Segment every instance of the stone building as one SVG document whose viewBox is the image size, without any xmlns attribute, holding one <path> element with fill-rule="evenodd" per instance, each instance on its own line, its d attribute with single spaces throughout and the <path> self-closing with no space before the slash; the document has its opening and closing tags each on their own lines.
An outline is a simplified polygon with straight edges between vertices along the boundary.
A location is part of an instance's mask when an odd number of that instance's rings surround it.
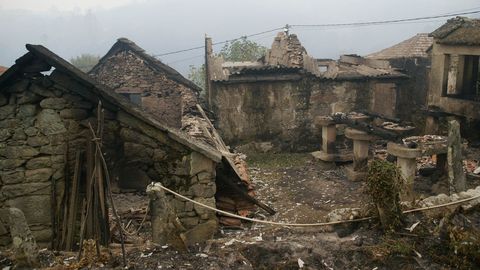
<svg viewBox="0 0 480 270">
<path fill-rule="evenodd" d="M 125 38 L 120 38 L 92 69 L 89 73 L 95 80 L 107 86 L 116 92 L 127 97 L 133 102 L 141 106 L 149 111 L 157 117 L 164 120 L 171 127 L 178 128 L 182 128 L 182 117 L 190 113 L 194 110 L 197 103 L 197 98 L 201 89 L 192 82 L 184 77 L 178 72 L 147 53 L 133 42 Z"/>
<path fill-rule="evenodd" d="M 398 98 L 399 108 L 397 116 L 402 119 L 412 121 L 418 126 L 422 126 L 426 104 L 429 74 L 431 61 L 429 50 L 433 42 L 433 38 L 428 36 L 428 33 L 420 33 L 412 37 L 397 44 L 366 56 L 366 58 L 371 59 L 385 60 L 389 62 L 391 67 L 396 69 L 410 76 L 405 82 Z"/>
<path fill-rule="evenodd" d="M 462 131 L 463 135 L 474 135 L 478 138 L 478 132 L 480 116 L 480 112 L 478 108 L 480 104 L 480 71 L 479 67 L 480 51 L 480 19 L 473 19 L 462 17 L 457 17 L 449 20 L 443 25 L 430 34 L 434 40 L 431 51 L 432 59 L 428 100 L 428 104 L 430 112 L 430 116 L 427 122 L 427 129 L 433 133 L 438 131 L 438 124 L 444 116 L 453 116 L 462 121 Z M 466 134 L 470 131 L 476 134 Z M 473 129 L 468 127 L 476 127 Z"/>
<path fill-rule="evenodd" d="M 100 101 L 104 109 L 103 151 L 113 182 L 128 185 L 133 183 L 145 186 L 152 181 L 159 181 L 164 185 L 184 195 L 212 206 L 215 205 L 216 182 L 216 166 L 222 162 L 222 154 L 214 148 L 168 126 L 124 97 L 99 84 L 78 69 L 41 45 L 26 45 L 28 52 L 17 60 L 0 78 L 0 208 L 15 207 L 22 210 L 37 242 L 48 243 L 58 231 L 54 231 L 53 220 L 63 219 L 57 215 L 62 205 L 62 199 L 66 192 L 65 186 L 71 182 L 76 153 L 85 151 L 90 132 L 89 125 L 96 127 L 97 105 Z M 168 195 L 169 200 L 183 226 L 193 230 L 197 225 L 209 223 L 216 227 L 217 218 L 215 214 Z M 6 228 L 0 223 L 0 244 L 7 244 L 9 239 Z"/>
<path fill-rule="evenodd" d="M 207 75 L 209 79 L 207 86 L 207 98 L 210 109 L 216 114 L 218 127 L 226 141 L 234 146 L 255 142 L 271 142 L 278 149 L 290 151 L 311 151 L 319 148 L 321 135 L 320 130 L 315 124 L 315 117 L 339 112 L 368 111 L 393 117 L 398 115 L 398 93 L 404 80 L 407 76 L 392 69 L 388 62 L 351 55 L 344 55 L 337 61 L 329 59 L 315 59 L 309 56 L 294 34 L 279 33 L 265 56 L 255 62 L 225 62 L 222 57 L 213 55 L 211 39 L 207 39 Z"/>
<path fill-rule="evenodd" d="M 224 140 L 220 137 L 211 135 L 218 135 L 204 113 L 200 112 L 199 105 L 199 93 L 202 89 L 170 67 L 157 59 L 149 55 L 141 48 L 133 42 L 125 38 L 119 38 L 109 51 L 89 73 L 91 77 L 139 105 L 159 119 L 165 120 L 170 127 L 181 130 L 198 140 L 222 152 L 225 156 L 222 163 L 217 168 L 217 185 L 218 189 L 216 196 L 218 209 L 239 213 L 244 215 L 254 209 L 252 197 L 254 193 L 246 168 L 246 164 L 239 154 L 230 153 L 222 144 Z M 220 222 L 227 225 L 227 217 L 221 217 Z M 236 224 L 239 225 L 240 220 L 235 220 Z"/>
</svg>

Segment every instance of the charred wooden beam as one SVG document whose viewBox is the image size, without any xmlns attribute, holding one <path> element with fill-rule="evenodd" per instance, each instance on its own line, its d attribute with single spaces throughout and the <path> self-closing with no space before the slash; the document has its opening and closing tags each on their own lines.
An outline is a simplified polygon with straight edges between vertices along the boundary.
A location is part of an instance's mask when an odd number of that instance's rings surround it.
<svg viewBox="0 0 480 270">
<path fill-rule="evenodd" d="M 337 123 L 340 124 L 344 124 L 352 128 L 357 129 L 387 140 L 394 141 L 398 141 L 402 138 L 397 133 L 393 132 L 371 125 L 371 124 L 350 119 L 345 116 L 341 115 L 332 115 L 332 119 Z"/>
<path fill-rule="evenodd" d="M 239 195 L 248 201 L 255 204 L 259 207 L 266 211 L 271 215 L 275 215 L 276 211 L 272 208 L 249 195 L 236 184 L 231 177 L 227 177 L 223 175 L 220 174 L 216 177 L 218 177 L 220 181 L 230 187 L 235 191 L 235 193 Z M 228 167 L 229 168 L 233 169 L 232 165 L 228 162 L 227 158 L 223 157 L 222 161 L 224 165 Z M 233 173 L 234 177 L 235 176 L 239 178 L 237 180 L 241 182 L 241 180 L 238 174 L 237 173 Z"/>
</svg>

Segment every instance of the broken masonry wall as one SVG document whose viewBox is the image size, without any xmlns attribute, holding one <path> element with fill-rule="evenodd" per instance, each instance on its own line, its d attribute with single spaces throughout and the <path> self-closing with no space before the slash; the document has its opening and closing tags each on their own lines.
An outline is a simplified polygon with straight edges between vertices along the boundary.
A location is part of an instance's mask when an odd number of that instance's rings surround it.
<svg viewBox="0 0 480 270">
<path fill-rule="evenodd" d="M 24 212 L 28 223 L 37 241 L 44 244 L 52 239 L 52 203 L 51 199 L 52 189 L 51 183 L 55 181 L 57 190 L 56 209 L 60 207 L 64 190 L 65 180 L 70 181 L 73 173 L 76 151 L 85 149 L 86 141 L 90 133 L 88 122 L 95 130 L 97 121 L 96 114 L 97 104 L 76 93 L 81 92 L 87 95 L 92 95 L 87 88 L 60 72 L 54 70 L 50 76 L 37 75 L 19 79 L 0 91 L 0 208 L 9 207 L 17 207 Z M 151 181 L 160 181 L 166 186 L 184 195 L 214 206 L 215 182 L 215 163 L 204 156 L 192 151 L 181 144 L 169 138 L 164 132 L 147 125 L 126 113 L 119 112 L 107 102 L 103 102 L 105 113 L 103 144 L 105 156 L 113 179 L 124 185 L 144 190 Z M 216 218 L 212 213 L 196 208 L 191 204 L 168 196 L 184 226 L 190 228 Z M 8 244 L 10 240 L 7 228 L 0 226 L 0 245 Z M 65 167 L 67 161 L 70 175 L 65 178 Z M 128 167 L 129 175 L 124 174 Z"/>
<path fill-rule="evenodd" d="M 479 138 L 478 131 L 480 127 L 480 111 L 478 110 L 479 102 L 474 100 L 470 100 L 463 98 L 456 97 L 451 95 L 447 96 L 449 80 L 452 80 L 452 73 L 449 79 L 450 62 L 459 55 L 480 55 L 480 46 L 449 45 L 445 44 L 440 44 L 434 41 L 431 51 L 431 66 L 427 99 L 427 104 L 428 108 L 448 113 L 461 121 L 461 132 L 463 137 L 477 139 Z M 439 132 L 446 130 L 439 130 L 439 126 L 445 125 L 447 121 L 445 117 L 431 118 L 434 128 Z"/>
<path fill-rule="evenodd" d="M 418 57 L 412 57 L 410 58 L 403 58 L 389 59 L 388 61 L 393 68 L 401 69 L 405 74 L 409 76 L 409 79 L 402 82 L 399 87 L 400 89 L 398 97 L 398 113 L 397 117 L 405 120 L 413 122 L 415 126 L 420 127 L 424 126 L 425 120 L 425 114 L 421 111 L 426 108 L 426 106 L 429 76 L 429 71 L 431 62 L 430 58 Z"/>
<path fill-rule="evenodd" d="M 196 103 L 196 95 L 192 90 L 185 86 L 170 79 L 164 72 L 154 69 L 146 62 L 134 53 L 129 51 L 121 51 L 105 60 L 89 75 L 99 82 L 113 89 L 118 93 L 126 95 L 130 93 L 139 94 L 141 97 L 141 106 L 145 108 L 171 127 L 178 128 L 182 128 L 182 116 L 193 109 Z"/>
<path fill-rule="evenodd" d="M 428 96 L 428 106 L 434 106 L 445 112 L 471 119 L 480 119 L 480 112 L 478 109 L 479 102 L 477 101 L 462 99 L 446 95 L 447 91 L 446 87 L 448 78 L 449 62 L 449 56 L 460 55 L 480 55 L 480 46 L 464 46 L 460 45 L 456 46 L 439 44 L 435 40 L 432 49 L 432 57 Z"/>
<path fill-rule="evenodd" d="M 371 105 L 373 82 L 363 81 L 321 81 L 306 77 L 299 80 L 271 81 L 258 81 L 231 83 L 213 82 L 212 92 L 213 108 L 217 118 L 218 127 L 224 139 L 228 144 L 239 145 L 256 141 L 270 141 L 281 150 L 290 151 L 310 151 L 320 148 L 321 130 L 314 123 L 314 117 L 322 115 L 327 115 L 337 112 L 349 112 L 355 110 L 369 110 Z"/>
</svg>

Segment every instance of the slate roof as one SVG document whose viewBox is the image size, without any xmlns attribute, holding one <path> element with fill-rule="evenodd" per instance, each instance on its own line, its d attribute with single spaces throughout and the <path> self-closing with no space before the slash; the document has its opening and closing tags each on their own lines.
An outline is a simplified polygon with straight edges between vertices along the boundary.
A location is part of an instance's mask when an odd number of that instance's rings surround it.
<svg viewBox="0 0 480 270">
<path fill-rule="evenodd" d="M 428 55 L 427 51 L 433 43 L 433 38 L 429 37 L 429 33 L 419 33 L 412 37 L 397 44 L 374 53 L 367 55 L 366 58 L 377 59 L 385 59 L 406 58 L 423 57 L 427 59 Z"/>
<path fill-rule="evenodd" d="M 455 45 L 465 45 L 469 46 L 480 45 L 480 19 L 475 19 L 463 17 L 457 17 L 448 20 L 447 22 L 437 29 L 430 34 L 431 37 L 435 38 L 435 41 L 440 44 Z"/>
<path fill-rule="evenodd" d="M 123 51 L 128 51 L 132 52 L 138 56 L 146 62 L 152 69 L 165 73 L 167 76 L 169 78 L 192 89 L 198 93 L 199 93 L 203 90 L 201 88 L 191 81 L 187 79 L 174 69 L 158 60 L 158 59 L 146 53 L 145 50 L 140 47 L 132 41 L 126 38 L 119 38 L 115 44 L 111 48 L 88 73 L 90 74 L 94 72 L 105 61 L 111 56 Z"/>
<path fill-rule="evenodd" d="M 156 129 L 167 133 L 170 138 L 192 150 L 200 153 L 217 162 L 221 161 L 222 154 L 217 150 L 196 140 L 190 136 L 182 132 L 172 129 L 141 108 L 124 97 L 105 86 L 99 84 L 80 70 L 68 62 L 46 48 L 40 45 L 35 45 L 27 44 L 26 47 L 29 52 L 16 60 L 15 64 L 0 76 L 0 88 L 12 78 L 23 74 L 23 69 L 29 65 L 33 61 L 43 61 L 63 73 L 68 75 L 74 80 L 85 86 L 95 95 L 85 94 L 79 91 L 78 94 L 89 100 L 96 102 L 100 99 L 114 106 Z M 96 101 L 91 99 L 96 97 Z"/>
</svg>

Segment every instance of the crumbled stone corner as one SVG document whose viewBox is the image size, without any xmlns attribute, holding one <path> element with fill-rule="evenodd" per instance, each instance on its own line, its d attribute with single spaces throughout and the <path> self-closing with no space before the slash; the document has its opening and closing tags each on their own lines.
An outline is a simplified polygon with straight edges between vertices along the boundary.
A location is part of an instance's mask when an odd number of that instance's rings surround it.
<svg viewBox="0 0 480 270">
<path fill-rule="evenodd" d="M 470 189 L 461 192 L 452 194 L 453 195 L 440 194 L 435 196 L 431 196 L 417 202 L 416 207 L 429 207 L 458 201 L 475 197 L 480 196 L 480 185 L 475 188 Z M 469 209 L 479 204 L 480 204 L 480 198 L 477 198 L 462 204 L 462 208 Z M 409 203 L 404 203 L 407 204 Z"/>
</svg>

